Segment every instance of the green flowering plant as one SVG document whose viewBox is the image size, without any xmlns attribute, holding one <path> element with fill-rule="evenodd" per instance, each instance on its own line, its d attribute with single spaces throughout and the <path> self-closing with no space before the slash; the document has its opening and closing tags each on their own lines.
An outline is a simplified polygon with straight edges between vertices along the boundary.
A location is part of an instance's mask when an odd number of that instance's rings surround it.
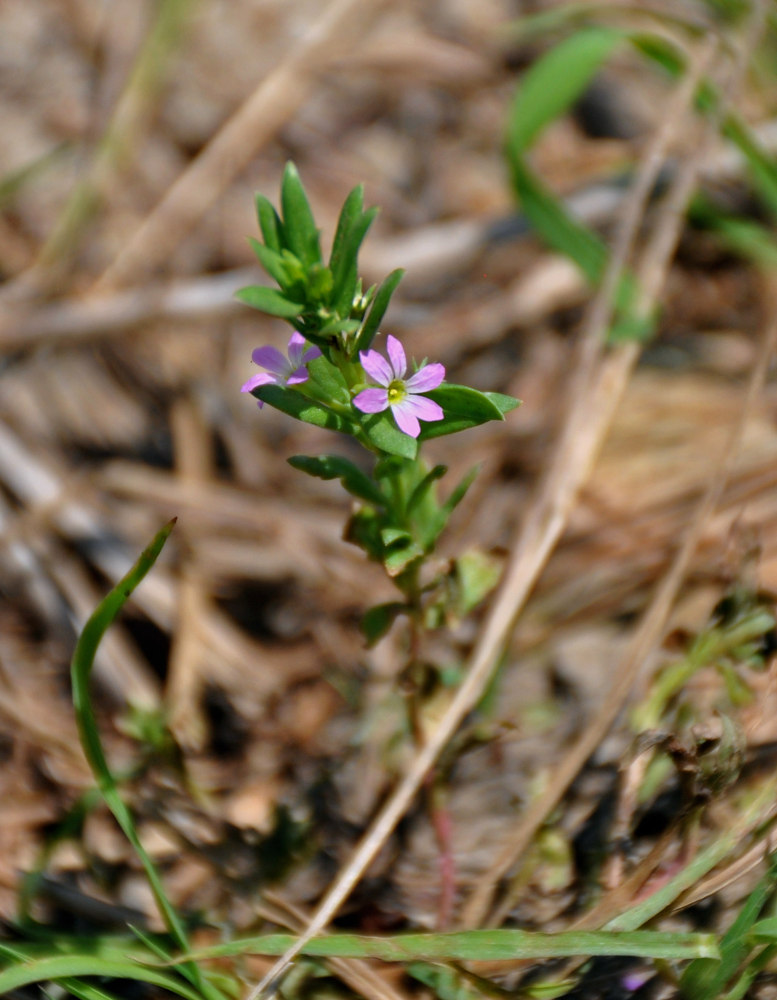
<svg viewBox="0 0 777 1000">
<path fill-rule="evenodd" d="M 252 361 L 263 370 L 246 381 L 241 390 L 296 419 L 353 437 L 364 447 L 366 462 L 360 465 L 341 455 L 295 456 L 288 460 L 294 468 L 321 479 L 337 479 L 358 502 L 344 535 L 382 565 L 405 599 L 368 610 L 362 627 L 370 643 L 381 637 L 400 614 L 407 613 L 416 626 L 427 627 L 442 619 L 441 607 L 453 592 L 442 580 L 424 580 L 422 571 L 452 513 L 474 479 L 474 469 L 441 501 L 437 485 L 448 469 L 442 464 L 429 468 L 420 457 L 421 444 L 429 438 L 456 433 L 491 420 L 501 420 L 521 402 L 513 397 L 446 382 L 444 365 L 426 361 L 410 370 L 404 347 L 394 335 L 386 336 L 385 355 L 373 347 L 391 298 L 404 272 L 397 270 L 365 291 L 358 273 L 358 252 L 377 211 L 365 208 L 362 186 L 350 192 L 341 210 L 328 263 L 322 256 L 320 235 L 295 165 L 288 163 L 281 183 L 280 214 L 263 194 L 255 198 L 262 241 L 250 240 L 258 261 L 279 288 L 256 285 L 241 289 L 237 297 L 249 306 L 286 321 L 293 328 L 286 357 L 276 347 L 262 346 L 253 351 Z"/>
</svg>

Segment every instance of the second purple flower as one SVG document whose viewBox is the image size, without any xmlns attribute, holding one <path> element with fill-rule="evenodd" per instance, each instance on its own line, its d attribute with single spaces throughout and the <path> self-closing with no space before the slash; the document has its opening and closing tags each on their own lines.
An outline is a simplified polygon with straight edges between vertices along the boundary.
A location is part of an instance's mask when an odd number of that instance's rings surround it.
<svg viewBox="0 0 777 1000">
<path fill-rule="evenodd" d="M 309 376 L 306 365 L 321 355 L 320 348 L 314 347 L 305 350 L 306 341 L 300 333 L 295 331 L 290 338 L 288 345 L 288 357 L 283 355 L 278 349 L 272 346 L 265 346 L 255 349 L 252 353 L 252 359 L 254 363 L 266 369 L 266 371 L 252 376 L 241 388 L 241 392 L 250 392 L 259 386 L 273 384 L 283 387 L 307 382 Z M 263 405 L 262 400 L 257 400 L 260 409 Z"/>
<path fill-rule="evenodd" d="M 353 404 L 364 413 L 378 413 L 390 408 L 400 431 L 416 439 L 420 433 L 420 420 L 429 422 L 444 419 L 443 409 L 434 401 L 424 397 L 423 393 L 438 387 L 445 377 L 445 367 L 438 363 L 424 365 L 409 378 L 405 378 L 407 367 L 406 355 L 400 341 L 388 334 L 387 341 L 388 361 L 375 350 L 360 352 L 360 361 L 365 372 L 380 387 L 364 389 L 354 397 Z"/>
</svg>

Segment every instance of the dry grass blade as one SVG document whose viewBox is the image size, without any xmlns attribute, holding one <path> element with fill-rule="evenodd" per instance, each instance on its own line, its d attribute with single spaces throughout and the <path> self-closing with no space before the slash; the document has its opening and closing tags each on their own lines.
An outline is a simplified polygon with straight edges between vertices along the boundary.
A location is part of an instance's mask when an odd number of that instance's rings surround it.
<svg viewBox="0 0 777 1000">
<path fill-rule="evenodd" d="M 347 985 L 369 1000 L 407 1000 L 407 996 L 386 978 L 387 967 L 375 968 L 368 961 L 357 959 L 329 958 L 326 963 Z M 274 922 L 295 932 L 302 931 L 309 920 L 309 914 L 274 892 L 266 890 L 263 895 L 267 905 L 267 917 Z"/>
</svg>

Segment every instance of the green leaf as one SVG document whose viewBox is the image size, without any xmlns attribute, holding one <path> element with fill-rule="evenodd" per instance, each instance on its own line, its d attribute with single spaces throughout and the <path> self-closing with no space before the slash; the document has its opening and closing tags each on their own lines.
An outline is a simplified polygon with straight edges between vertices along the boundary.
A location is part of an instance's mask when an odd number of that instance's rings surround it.
<svg viewBox="0 0 777 1000">
<path fill-rule="evenodd" d="M 333 309 L 343 317 L 349 316 L 358 284 L 358 253 L 362 242 L 377 213 L 376 207 L 364 213 L 363 204 L 363 186 L 360 185 L 351 192 L 343 205 L 334 239 L 330 262 L 330 267 L 334 278 L 331 303 Z"/>
<path fill-rule="evenodd" d="M 330 334 L 342 332 L 350 334 L 355 332 L 359 327 L 359 320 L 343 319 L 337 316 L 335 316 L 325 322 L 319 327 L 318 332 L 319 336 L 324 337 Z"/>
<path fill-rule="evenodd" d="M 406 545 L 413 542 L 411 534 L 405 529 L 394 526 L 389 526 L 381 529 L 381 539 L 385 547 L 398 546 Z"/>
<path fill-rule="evenodd" d="M 90 953 L 50 956 L 29 961 L 22 965 L 15 965 L 0 972 L 0 994 L 5 995 L 29 984 L 51 981 L 59 982 L 74 976 L 96 976 L 117 979 L 133 980 L 161 987 L 189 1000 L 202 1000 L 204 989 L 190 987 L 179 977 L 144 964 L 140 964 L 131 960 L 108 959 Z"/>
<path fill-rule="evenodd" d="M 281 185 L 281 201 L 284 231 L 288 248 L 308 267 L 322 263 L 319 235 L 307 197 L 295 166 L 292 162 L 287 162 Z"/>
<path fill-rule="evenodd" d="M 282 223 L 274 207 L 268 199 L 262 194 L 256 194 L 255 201 L 257 216 L 261 232 L 266 246 L 273 252 L 279 253 L 285 248 L 285 242 Z"/>
<path fill-rule="evenodd" d="M 365 637 L 369 648 L 379 641 L 389 630 L 398 616 L 408 610 L 407 605 L 401 602 L 389 602 L 370 608 L 363 616 L 360 625 L 361 630 Z"/>
<path fill-rule="evenodd" d="M 384 279 L 373 298 L 360 330 L 354 342 L 353 357 L 357 357 L 359 351 L 365 351 L 369 349 L 376 334 L 380 323 L 388 308 L 392 296 L 404 274 L 404 269 L 395 269 Z"/>
<path fill-rule="evenodd" d="M 598 931 L 576 931 L 545 933 L 502 928 L 461 932 L 431 933 L 406 933 L 382 936 L 365 936 L 345 933 L 323 934 L 307 942 L 301 954 L 319 957 L 377 958 L 386 961 L 401 962 L 419 959 L 437 961 L 489 961 L 587 956 L 624 956 L 667 959 L 718 958 L 719 954 L 715 935 L 711 933 L 695 933 L 647 931 L 616 932 Z M 280 933 L 233 941 L 196 952 L 193 958 L 202 959 L 244 954 L 280 955 L 297 942 L 294 935 Z"/>
<path fill-rule="evenodd" d="M 438 387 L 423 394 L 439 404 L 446 415 L 442 421 L 423 423 L 420 438 L 422 440 L 454 433 L 493 420 L 504 420 L 504 414 L 517 406 L 521 402 L 511 397 L 496 393 L 484 393 L 466 386 L 444 383 Z"/>
<path fill-rule="evenodd" d="M 719 233 L 725 245 L 744 258 L 767 270 L 777 270 L 777 244 L 772 233 L 759 223 L 740 218 L 719 215 L 708 220 L 708 224 Z"/>
<path fill-rule="evenodd" d="M 371 560 L 381 562 L 384 548 L 380 536 L 380 530 L 384 515 L 371 507 L 362 507 L 353 514 L 347 523 L 344 535 L 345 540 L 363 549 Z"/>
<path fill-rule="evenodd" d="M 458 586 L 458 612 L 462 615 L 468 614 L 492 591 L 499 581 L 502 571 L 502 561 L 478 549 L 471 549 L 455 560 L 456 578 Z"/>
<path fill-rule="evenodd" d="M 777 857 L 772 855 L 769 868 L 748 897 L 731 926 L 722 938 L 720 945 L 720 962 L 709 959 L 698 959 L 689 964 L 680 979 L 680 994 L 693 1000 L 714 1000 L 721 995 L 726 985 L 743 966 L 753 947 L 750 935 L 760 926 L 756 921 L 777 890 Z"/>
<path fill-rule="evenodd" d="M 337 455 L 328 455 L 319 457 L 293 456 L 287 460 L 291 466 L 312 476 L 325 480 L 340 479 L 344 488 L 355 497 L 378 506 L 385 506 L 386 500 L 371 479 L 349 460 Z"/>
<path fill-rule="evenodd" d="M 160 530 L 129 571 L 100 603 L 86 623 L 76 644 L 71 664 L 71 681 L 74 709 L 81 744 L 103 797 L 142 865 L 157 905 L 170 932 L 181 949 L 187 950 L 188 942 L 183 923 L 167 897 L 156 869 L 140 840 L 130 811 L 120 796 L 117 784 L 104 755 L 89 690 L 93 663 L 101 639 L 118 615 L 132 593 L 153 566 L 175 524 L 174 519 Z M 186 977 L 201 989 L 205 986 L 197 966 L 186 965 L 185 970 Z"/>
<path fill-rule="evenodd" d="M 252 389 L 252 396 L 299 420 L 316 426 L 352 434 L 355 429 L 353 423 L 329 408 L 307 397 L 295 389 L 270 384 Z"/>
<path fill-rule="evenodd" d="M 777 217 L 777 166 L 773 156 L 763 146 L 745 122 L 735 113 L 726 113 L 721 128 L 722 134 L 738 148 L 744 157 L 756 187 L 773 217 Z M 686 71 L 686 60 L 670 42 L 654 34 L 632 33 L 630 39 L 638 51 L 662 67 L 676 78 Z M 705 113 L 717 111 L 721 105 L 720 94 L 706 79 L 697 92 L 697 107 Z"/>
<path fill-rule="evenodd" d="M 512 411 L 522 405 L 522 401 L 509 395 L 490 391 L 482 393 L 497 407 L 503 415 Z"/>
<path fill-rule="evenodd" d="M 518 156 L 528 148 L 547 125 L 566 111 L 584 91 L 599 68 L 604 63 L 618 43 L 626 36 L 621 32 L 607 28 L 594 27 L 579 30 L 549 51 L 528 70 L 511 105 L 508 123 L 508 149 L 512 157 Z"/>
<path fill-rule="evenodd" d="M 549 246 L 573 260 L 591 284 L 597 284 L 601 279 L 607 260 L 607 250 L 604 243 L 590 230 L 571 215 L 561 200 L 551 193 L 539 180 L 520 157 L 511 157 L 509 164 L 513 185 L 524 211 L 532 226 L 540 236 Z"/>
<path fill-rule="evenodd" d="M 343 315 L 349 315 L 352 307 L 358 284 L 358 253 L 368 230 L 378 213 L 378 208 L 373 208 L 362 214 L 352 227 L 348 235 L 340 266 L 339 273 L 336 277 L 332 302 L 335 309 Z"/>
<path fill-rule="evenodd" d="M 478 466 L 473 466 L 454 489 L 446 500 L 442 505 L 439 512 L 440 524 L 435 539 L 445 526 L 450 518 L 455 509 L 464 497 L 472 483 L 476 477 L 479 470 Z M 506 397 L 508 400 L 512 397 Z"/>
<path fill-rule="evenodd" d="M 405 969 L 405 973 L 431 989 L 438 1000 L 487 1000 L 491 996 L 490 991 L 478 989 L 476 984 L 468 979 L 466 974 L 461 971 L 448 966 L 442 966 L 418 962 L 414 962 L 407 965 Z"/>
<path fill-rule="evenodd" d="M 425 552 L 414 540 L 411 533 L 404 529 L 391 526 L 381 529 L 380 536 L 385 549 L 382 560 L 385 568 L 390 577 L 394 577 L 405 571 L 411 563 L 423 557 Z"/>
<path fill-rule="evenodd" d="M 340 369 L 321 355 L 309 363 L 307 367 L 310 378 L 320 392 L 323 400 L 350 404 L 350 395 L 347 383 Z"/>
<path fill-rule="evenodd" d="M 413 459 L 417 456 L 418 445 L 416 440 L 400 431 L 388 413 L 384 412 L 362 417 L 362 425 L 370 442 L 383 452 L 405 458 Z"/>
<path fill-rule="evenodd" d="M 408 514 L 412 513 L 416 507 L 424 501 L 433 485 L 437 481 L 443 477 L 447 471 L 447 467 L 443 465 L 437 465 L 424 476 L 414 489 L 407 503 L 406 509 Z"/>
<path fill-rule="evenodd" d="M 341 269 L 347 238 L 353 224 L 363 214 L 363 205 L 364 185 L 360 184 L 351 190 L 344 202 L 340 213 L 333 241 L 329 264 L 337 285 L 337 277 Z"/>
<path fill-rule="evenodd" d="M 270 315 L 288 319 L 295 318 L 301 314 L 304 308 L 303 304 L 290 301 L 280 291 L 264 286 L 248 286 L 237 291 L 234 296 L 247 305 Z"/>
<path fill-rule="evenodd" d="M 290 281 L 290 276 L 281 254 L 269 248 L 250 236 L 249 242 L 256 257 L 265 271 L 284 289 Z"/>
</svg>

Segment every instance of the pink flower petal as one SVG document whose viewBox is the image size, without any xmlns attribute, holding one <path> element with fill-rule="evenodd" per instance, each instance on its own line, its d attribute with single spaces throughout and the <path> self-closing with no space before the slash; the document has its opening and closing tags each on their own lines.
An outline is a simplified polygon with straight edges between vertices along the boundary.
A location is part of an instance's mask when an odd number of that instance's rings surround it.
<svg viewBox="0 0 777 1000">
<path fill-rule="evenodd" d="M 241 392 L 250 392 L 254 389 L 260 386 L 270 384 L 277 384 L 277 380 L 276 376 L 266 372 L 254 375 L 241 386 Z"/>
<path fill-rule="evenodd" d="M 409 405 L 410 397 L 408 397 L 400 403 L 392 406 L 392 413 L 399 428 L 402 432 L 414 438 L 418 437 L 420 433 L 420 425 L 417 418 Z"/>
<path fill-rule="evenodd" d="M 417 419 L 425 421 L 437 421 L 444 418 L 444 413 L 441 407 L 434 401 L 425 397 L 416 395 L 408 396 L 400 403 L 394 407 L 395 411 L 401 407 L 413 414 Z"/>
<path fill-rule="evenodd" d="M 409 393 L 422 393 L 437 388 L 441 383 L 445 376 L 445 369 L 443 365 L 438 363 L 426 365 L 406 380 L 405 384 Z"/>
<path fill-rule="evenodd" d="M 321 356 L 321 350 L 317 347 L 311 347 L 302 355 L 301 362 L 302 364 L 306 364 L 315 359 Z"/>
<path fill-rule="evenodd" d="M 291 385 L 300 384 L 305 382 L 309 379 L 309 374 L 305 366 L 301 364 L 286 380 L 286 384 Z"/>
<path fill-rule="evenodd" d="M 252 360 L 258 365 L 279 376 L 285 375 L 287 371 L 289 362 L 285 356 L 276 348 L 272 346 L 263 346 L 252 351 Z"/>
<path fill-rule="evenodd" d="M 305 343 L 304 337 L 296 330 L 291 336 L 287 346 L 289 364 L 291 368 L 295 369 L 299 366 Z"/>
<path fill-rule="evenodd" d="M 407 369 L 407 365 L 405 352 L 400 342 L 392 335 L 388 335 L 387 340 L 387 352 L 391 363 L 392 373 L 392 379 L 399 380 L 403 379 Z"/>
<path fill-rule="evenodd" d="M 388 406 L 388 395 L 386 389 L 374 388 L 368 388 L 359 393 L 353 400 L 353 404 L 360 410 L 365 413 L 376 413 L 385 410 Z"/>
<path fill-rule="evenodd" d="M 363 368 L 369 377 L 382 386 L 388 387 L 393 378 L 393 371 L 391 365 L 376 351 L 370 350 L 366 352 L 360 352 L 360 360 Z"/>
</svg>

